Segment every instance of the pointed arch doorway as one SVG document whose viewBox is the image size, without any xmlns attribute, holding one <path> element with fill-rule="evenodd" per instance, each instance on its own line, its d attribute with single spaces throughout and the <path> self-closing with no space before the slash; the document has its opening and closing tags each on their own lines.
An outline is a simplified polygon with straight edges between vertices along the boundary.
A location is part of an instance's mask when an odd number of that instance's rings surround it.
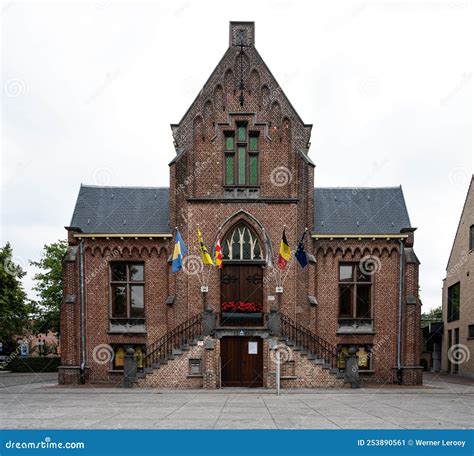
<svg viewBox="0 0 474 456">
<path fill-rule="evenodd" d="M 265 264 L 262 247 L 259 239 L 252 229 L 244 222 L 240 222 L 229 230 L 222 243 L 223 265 L 221 276 L 221 326 L 263 326 L 263 268 Z"/>
</svg>

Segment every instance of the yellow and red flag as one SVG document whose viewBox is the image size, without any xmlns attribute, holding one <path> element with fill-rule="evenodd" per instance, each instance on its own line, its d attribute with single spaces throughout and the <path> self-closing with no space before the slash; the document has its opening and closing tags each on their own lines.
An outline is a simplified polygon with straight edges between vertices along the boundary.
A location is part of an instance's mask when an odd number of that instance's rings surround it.
<svg viewBox="0 0 474 456">
<path fill-rule="evenodd" d="M 215 265 L 220 268 L 222 268 L 222 254 L 220 240 L 221 239 L 217 238 L 215 244 Z"/>
<path fill-rule="evenodd" d="M 287 241 L 285 229 L 283 231 L 282 239 L 280 242 L 278 259 L 277 260 L 277 267 L 282 270 L 285 271 L 288 263 L 291 257 L 291 249 Z"/>
<path fill-rule="evenodd" d="M 205 245 L 201 235 L 200 229 L 199 226 L 197 230 L 198 232 L 198 240 L 202 257 L 202 260 L 203 264 L 211 265 L 215 265 L 210 255 L 206 246 Z"/>
</svg>

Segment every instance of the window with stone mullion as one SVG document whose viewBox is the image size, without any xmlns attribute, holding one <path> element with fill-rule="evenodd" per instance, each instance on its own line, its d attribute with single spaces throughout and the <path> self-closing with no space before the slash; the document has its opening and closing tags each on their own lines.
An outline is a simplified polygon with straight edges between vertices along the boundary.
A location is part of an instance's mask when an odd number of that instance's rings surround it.
<svg viewBox="0 0 474 456">
<path fill-rule="evenodd" d="M 358 264 L 344 263 L 340 263 L 339 270 L 339 317 L 346 319 L 371 319 L 372 305 L 371 307 L 372 281 L 372 276 L 363 272 Z"/>
<path fill-rule="evenodd" d="M 111 273 L 110 277 L 111 303 L 111 314 L 112 318 L 126 318 L 131 319 L 140 318 L 144 318 L 144 265 L 140 263 L 115 262 L 110 264 Z"/>
</svg>

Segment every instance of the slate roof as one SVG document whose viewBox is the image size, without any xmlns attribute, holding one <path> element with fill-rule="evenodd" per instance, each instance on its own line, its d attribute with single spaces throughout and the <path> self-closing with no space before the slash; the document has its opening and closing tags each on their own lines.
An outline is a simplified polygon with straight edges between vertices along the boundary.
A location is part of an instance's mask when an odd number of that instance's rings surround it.
<svg viewBox="0 0 474 456">
<path fill-rule="evenodd" d="M 409 216 L 406 207 L 402 187 L 368 188 L 346 188 L 336 187 L 334 188 L 316 188 L 314 192 L 314 225 L 313 232 L 317 234 L 399 234 L 401 229 L 411 227 Z"/>
<path fill-rule="evenodd" d="M 169 233 L 169 189 L 150 187 L 106 187 L 81 185 L 70 226 L 80 228 L 83 233 L 96 234 L 152 234 Z M 336 188 L 316 188 L 314 192 L 315 200 L 315 216 L 313 233 L 320 234 L 399 234 L 400 230 L 411 226 L 401 187 L 373 188 Z"/>
<path fill-rule="evenodd" d="M 169 213 L 169 188 L 139 187 L 106 187 L 81 185 L 70 226 L 80 228 L 84 233 L 105 234 L 152 234 L 169 233 L 170 229 L 168 225 Z"/>
</svg>

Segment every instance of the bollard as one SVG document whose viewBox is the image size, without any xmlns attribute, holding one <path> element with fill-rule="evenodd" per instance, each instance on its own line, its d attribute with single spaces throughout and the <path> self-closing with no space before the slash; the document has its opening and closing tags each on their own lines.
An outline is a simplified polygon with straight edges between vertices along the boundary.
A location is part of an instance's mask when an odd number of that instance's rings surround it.
<svg viewBox="0 0 474 456">
<path fill-rule="evenodd" d="M 133 384 L 132 380 L 136 378 L 137 369 L 137 365 L 135 357 L 135 352 L 133 348 L 129 347 L 126 351 L 124 358 L 124 374 L 122 383 L 122 387 L 127 388 L 132 388 Z"/>
<path fill-rule="evenodd" d="M 346 359 L 345 366 L 345 378 L 344 383 L 351 383 L 351 388 L 360 388 L 360 380 L 358 362 L 357 350 L 355 347 L 351 347 L 347 350 L 349 355 Z"/>
</svg>

